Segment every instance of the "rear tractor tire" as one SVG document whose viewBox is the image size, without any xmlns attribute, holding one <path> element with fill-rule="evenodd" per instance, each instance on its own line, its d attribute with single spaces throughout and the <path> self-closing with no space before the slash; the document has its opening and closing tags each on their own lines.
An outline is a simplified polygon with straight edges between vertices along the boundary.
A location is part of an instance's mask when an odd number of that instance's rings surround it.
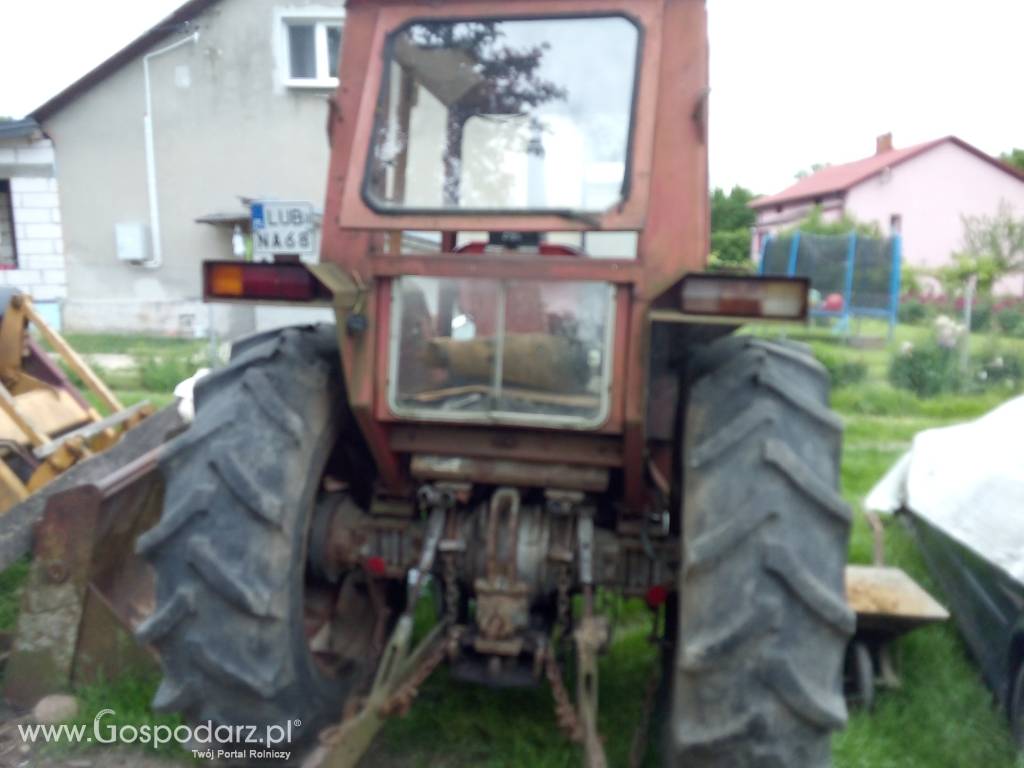
<svg viewBox="0 0 1024 768">
<path fill-rule="evenodd" d="M 179 712 L 193 722 L 264 727 L 292 723 L 295 742 L 307 741 L 339 715 L 358 673 L 330 674 L 313 658 L 303 622 L 308 534 L 314 505 L 329 458 L 334 466 L 338 437 L 351 435 L 346 444 L 362 445 L 345 402 L 333 325 L 286 329 L 239 346 L 230 365 L 203 378 L 196 387 L 196 417 L 189 429 L 167 446 L 161 468 L 166 480 L 165 506 L 160 522 L 138 540 L 137 548 L 156 569 L 156 612 L 139 628 L 138 637 L 159 649 L 164 676 L 152 704 L 157 710 Z"/>
<path fill-rule="evenodd" d="M 841 422 L 828 408 L 828 373 L 804 348 L 732 336 L 708 345 L 693 361 L 684 420 L 682 457 L 683 539 L 678 632 L 673 685 L 673 709 L 668 738 L 673 764 L 693 768 L 818 768 L 831 765 L 830 732 L 845 725 L 847 714 L 841 686 L 844 653 L 856 620 L 844 597 L 844 570 L 852 512 L 838 493 Z"/>
</svg>

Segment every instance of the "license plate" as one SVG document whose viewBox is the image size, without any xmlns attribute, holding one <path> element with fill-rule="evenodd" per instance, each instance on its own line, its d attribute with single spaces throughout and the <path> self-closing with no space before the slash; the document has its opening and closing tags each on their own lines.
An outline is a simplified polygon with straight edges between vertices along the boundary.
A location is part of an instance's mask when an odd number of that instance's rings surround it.
<svg viewBox="0 0 1024 768">
<path fill-rule="evenodd" d="M 251 204 L 254 261 L 273 261 L 275 256 L 298 256 L 303 262 L 316 263 L 318 254 L 318 229 L 313 204 L 306 202 L 262 201 Z"/>
</svg>

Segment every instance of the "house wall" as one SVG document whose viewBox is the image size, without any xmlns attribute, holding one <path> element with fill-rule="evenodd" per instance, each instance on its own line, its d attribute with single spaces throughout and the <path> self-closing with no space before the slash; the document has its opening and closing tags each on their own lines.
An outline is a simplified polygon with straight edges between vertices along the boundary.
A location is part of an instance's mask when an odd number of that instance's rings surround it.
<svg viewBox="0 0 1024 768">
<path fill-rule="evenodd" d="M 994 215 L 1003 199 L 1013 206 L 1019 216 L 1024 216 L 1024 183 L 957 145 L 947 142 L 891 169 L 891 173 L 879 175 L 852 188 L 846 196 L 846 210 L 858 219 L 877 222 L 888 233 L 891 215 L 902 216 L 903 253 L 905 263 L 928 268 L 940 267 L 950 262 L 951 255 L 962 245 L 962 215 Z M 1024 293 L 1024 277 L 1015 276 L 999 286 L 1003 292 Z"/>
<path fill-rule="evenodd" d="M 57 180 L 54 176 L 54 151 L 50 141 L 37 135 L 0 141 L 0 178 L 7 180 L 6 191 L 0 189 L 0 206 L 11 211 L 10 221 L 0 223 L 0 252 L 6 264 L 14 251 L 16 267 L 0 269 L 0 288 L 12 287 L 31 296 L 42 314 L 53 324 L 60 326 L 59 302 L 68 294 Z"/>
<path fill-rule="evenodd" d="M 57 147 L 68 274 L 68 295 L 64 313 L 66 326 L 77 330 L 152 331 L 175 334 L 204 334 L 211 319 L 220 333 L 235 336 L 254 328 L 256 312 L 248 307 L 211 307 L 201 304 L 200 261 L 230 256 L 230 232 L 193 221 L 212 212 L 242 210 L 238 195 L 312 201 L 319 207 L 324 197 L 329 152 L 325 132 L 329 89 L 286 88 L 287 52 L 283 19 L 292 14 L 338 18 L 342 6 L 307 0 L 222 0 L 198 17 L 200 40 L 149 60 L 163 264 L 153 268 L 118 261 L 115 246 L 115 223 L 149 223 L 144 131 L 144 82 L 141 56 L 82 93 L 44 121 L 43 127 Z M 154 48 L 160 49 L 180 38 L 171 35 Z"/>
</svg>

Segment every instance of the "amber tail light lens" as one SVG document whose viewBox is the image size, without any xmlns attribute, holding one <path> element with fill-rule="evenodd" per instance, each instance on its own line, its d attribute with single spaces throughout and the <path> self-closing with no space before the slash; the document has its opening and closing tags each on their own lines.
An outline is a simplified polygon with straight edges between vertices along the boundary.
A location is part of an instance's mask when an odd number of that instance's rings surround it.
<svg viewBox="0 0 1024 768">
<path fill-rule="evenodd" d="M 683 313 L 695 315 L 712 315 L 789 320 L 801 320 L 807 318 L 809 282 L 806 278 L 771 278 L 727 275 L 699 275 L 685 276 L 681 289 L 681 309 Z"/>
<path fill-rule="evenodd" d="M 329 300 L 330 295 L 328 291 L 302 263 L 241 263 L 234 261 L 207 261 L 203 263 L 204 300 L 248 300 L 298 302 Z"/>
</svg>

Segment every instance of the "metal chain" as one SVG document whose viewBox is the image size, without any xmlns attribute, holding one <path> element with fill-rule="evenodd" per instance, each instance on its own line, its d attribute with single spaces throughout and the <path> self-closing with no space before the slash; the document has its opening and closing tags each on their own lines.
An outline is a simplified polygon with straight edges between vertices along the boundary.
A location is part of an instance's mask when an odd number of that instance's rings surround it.
<svg viewBox="0 0 1024 768">
<path fill-rule="evenodd" d="M 576 743 L 583 743 L 583 729 L 580 723 L 577 712 L 571 701 L 563 681 L 561 672 L 558 666 L 553 647 L 549 648 L 546 655 L 545 664 L 546 676 L 551 688 L 555 706 L 555 712 L 557 724 L 567 735 L 570 740 Z"/>
<path fill-rule="evenodd" d="M 459 603 L 460 599 L 455 558 L 455 552 L 448 552 L 443 555 L 444 563 L 444 586 L 445 620 L 449 627 L 454 627 L 458 621 Z"/>
<path fill-rule="evenodd" d="M 557 590 L 557 620 L 562 630 L 561 634 L 563 641 L 571 636 L 571 605 L 569 595 L 572 580 L 571 567 L 568 563 L 560 567 L 558 575 Z"/>
<path fill-rule="evenodd" d="M 396 715 L 403 716 L 407 714 L 421 686 L 444 659 L 446 655 L 446 648 L 444 643 L 438 643 L 436 648 L 429 653 L 411 675 L 407 682 L 400 687 L 378 710 L 381 717 L 388 717 Z"/>
</svg>

